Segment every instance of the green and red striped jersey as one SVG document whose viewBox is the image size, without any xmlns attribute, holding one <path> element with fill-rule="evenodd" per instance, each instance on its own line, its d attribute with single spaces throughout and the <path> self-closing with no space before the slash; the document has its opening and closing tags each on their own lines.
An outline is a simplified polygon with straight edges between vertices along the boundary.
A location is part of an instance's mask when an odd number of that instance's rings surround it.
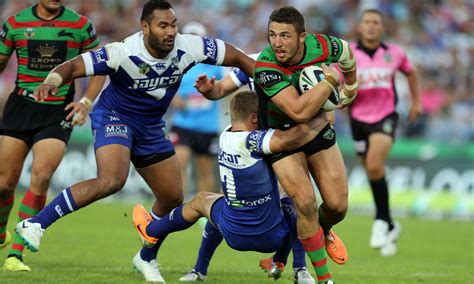
<svg viewBox="0 0 474 284">
<path fill-rule="evenodd" d="M 0 53 L 9 56 L 16 50 L 18 61 L 18 70 L 16 82 L 17 90 L 26 97 L 33 100 L 31 94 L 40 84 L 54 67 L 78 55 L 86 50 L 96 47 L 99 43 L 96 32 L 89 19 L 66 7 L 62 7 L 60 13 L 56 18 L 47 21 L 40 18 L 37 14 L 36 5 L 9 17 L 4 24 L 0 36 Z M 56 95 L 47 97 L 44 103 L 51 104 L 63 104 L 65 100 L 70 101 L 74 94 L 74 85 L 72 81 L 61 87 Z"/>
<path fill-rule="evenodd" d="M 299 93 L 299 77 L 301 70 L 308 66 L 314 65 L 319 66 L 323 63 L 329 64 L 337 62 L 341 56 L 343 47 L 341 40 L 338 38 L 321 34 L 307 34 L 305 41 L 305 53 L 302 59 L 298 64 L 292 65 L 284 65 L 277 61 L 275 54 L 270 46 L 263 50 L 257 59 L 254 71 L 254 79 L 255 89 L 259 98 L 259 123 L 262 128 L 279 128 L 292 126 L 296 123 L 289 117 L 272 102 L 271 98 L 290 85 L 294 85 Z"/>
</svg>

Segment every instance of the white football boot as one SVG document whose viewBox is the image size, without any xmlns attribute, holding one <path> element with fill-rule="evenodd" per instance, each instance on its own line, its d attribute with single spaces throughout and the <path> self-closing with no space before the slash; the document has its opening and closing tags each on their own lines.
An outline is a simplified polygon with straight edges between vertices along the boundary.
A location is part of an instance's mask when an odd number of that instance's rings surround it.
<svg viewBox="0 0 474 284">
<path fill-rule="evenodd" d="M 380 252 L 382 256 L 392 256 L 396 254 L 397 250 L 397 240 L 399 239 L 402 229 L 401 224 L 397 222 L 394 222 L 394 228 L 390 231 L 388 233 L 387 238 L 385 243 L 382 247 Z"/>
<path fill-rule="evenodd" d="M 192 282 L 203 281 L 205 280 L 205 276 L 199 272 L 198 272 L 193 269 L 194 270 L 192 270 L 183 276 L 178 280 L 181 282 Z"/>
<path fill-rule="evenodd" d="M 378 219 L 376 219 L 373 224 L 372 227 L 372 232 L 371 234 L 369 246 L 374 249 L 380 249 L 386 243 L 388 232 L 388 223 L 382 220 Z"/>
<path fill-rule="evenodd" d="M 31 223 L 31 217 L 20 222 L 16 225 L 15 229 L 18 234 L 25 243 L 25 244 L 32 252 L 36 252 L 39 250 L 40 242 L 44 232 L 42 228 L 40 223 Z"/>
<path fill-rule="evenodd" d="M 146 281 L 148 282 L 165 283 L 165 281 L 161 274 L 159 270 L 157 261 L 154 259 L 149 262 L 145 261 L 146 260 L 141 259 L 140 252 L 140 250 L 134 257 L 132 261 L 134 267 L 138 272 L 142 273 Z"/>
<path fill-rule="evenodd" d="M 313 278 L 309 272 L 306 267 L 301 267 L 294 272 L 294 283 L 297 284 L 314 284 L 316 283 L 314 278 Z"/>
</svg>

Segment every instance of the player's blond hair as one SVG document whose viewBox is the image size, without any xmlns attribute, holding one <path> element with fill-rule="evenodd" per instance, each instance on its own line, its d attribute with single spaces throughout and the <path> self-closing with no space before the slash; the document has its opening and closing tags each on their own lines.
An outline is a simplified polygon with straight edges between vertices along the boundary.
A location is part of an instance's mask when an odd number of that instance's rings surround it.
<svg viewBox="0 0 474 284">
<path fill-rule="evenodd" d="M 230 102 L 230 113 L 231 121 L 246 121 L 251 113 L 257 114 L 258 108 L 258 100 L 257 96 L 254 92 L 250 91 L 242 91 L 235 94 L 232 98 Z"/>
</svg>

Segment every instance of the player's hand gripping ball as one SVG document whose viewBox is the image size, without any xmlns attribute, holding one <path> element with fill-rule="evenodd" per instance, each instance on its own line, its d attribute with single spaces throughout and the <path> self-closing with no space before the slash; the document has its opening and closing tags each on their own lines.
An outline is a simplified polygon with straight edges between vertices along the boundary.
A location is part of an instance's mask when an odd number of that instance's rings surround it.
<svg viewBox="0 0 474 284">
<path fill-rule="evenodd" d="M 303 69 L 300 74 L 299 81 L 299 87 L 301 92 L 304 93 L 308 91 L 315 86 L 324 79 L 324 73 L 321 67 L 315 66 L 308 66 Z M 339 92 L 337 88 L 332 87 L 332 91 L 328 99 L 320 110 L 325 112 L 335 110 L 339 102 Z"/>
</svg>

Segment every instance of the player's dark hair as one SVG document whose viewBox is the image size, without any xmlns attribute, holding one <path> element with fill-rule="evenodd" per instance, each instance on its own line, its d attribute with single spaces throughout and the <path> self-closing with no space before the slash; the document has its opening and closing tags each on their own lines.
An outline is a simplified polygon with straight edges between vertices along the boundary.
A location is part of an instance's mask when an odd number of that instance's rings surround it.
<svg viewBox="0 0 474 284">
<path fill-rule="evenodd" d="M 164 10 L 173 9 L 171 5 L 168 1 L 162 0 L 149 0 L 143 7 L 141 18 L 141 21 L 145 21 L 149 23 L 151 22 L 152 16 L 154 10 Z"/>
<path fill-rule="evenodd" d="M 242 91 L 235 94 L 232 98 L 230 102 L 230 113 L 231 121 L 246 121 L 251 113 L 257 114 L 258 108 L 258 100 L 257 96 L 254 92 L 250 91 Z"/>
<path fill-rule="evenodd" d="M 373 13 L 379 15 L 382 21 L 382 24 L 384 24 L 384 16 L 382 12 L 380 10 L 372 8 L 373 9 L 366 9 L 362 11 L 360 16 L 359 21 L 360 22 L 365 14 L 369 13 Z"/>
<path fill-rule="evenodd" d="M 305 32 L 305 20 L 302 14 L 295 8 L 291 6 L 286 6 L 284 7 L 283 7 L 273 11 L 269 18 L 269 20 L 268 24 L 270 24 L 270 22 L 275 22 L 288 24 L 292 24 L 295 28 L 296 32 L 299 34 Z"/>
</svg>

